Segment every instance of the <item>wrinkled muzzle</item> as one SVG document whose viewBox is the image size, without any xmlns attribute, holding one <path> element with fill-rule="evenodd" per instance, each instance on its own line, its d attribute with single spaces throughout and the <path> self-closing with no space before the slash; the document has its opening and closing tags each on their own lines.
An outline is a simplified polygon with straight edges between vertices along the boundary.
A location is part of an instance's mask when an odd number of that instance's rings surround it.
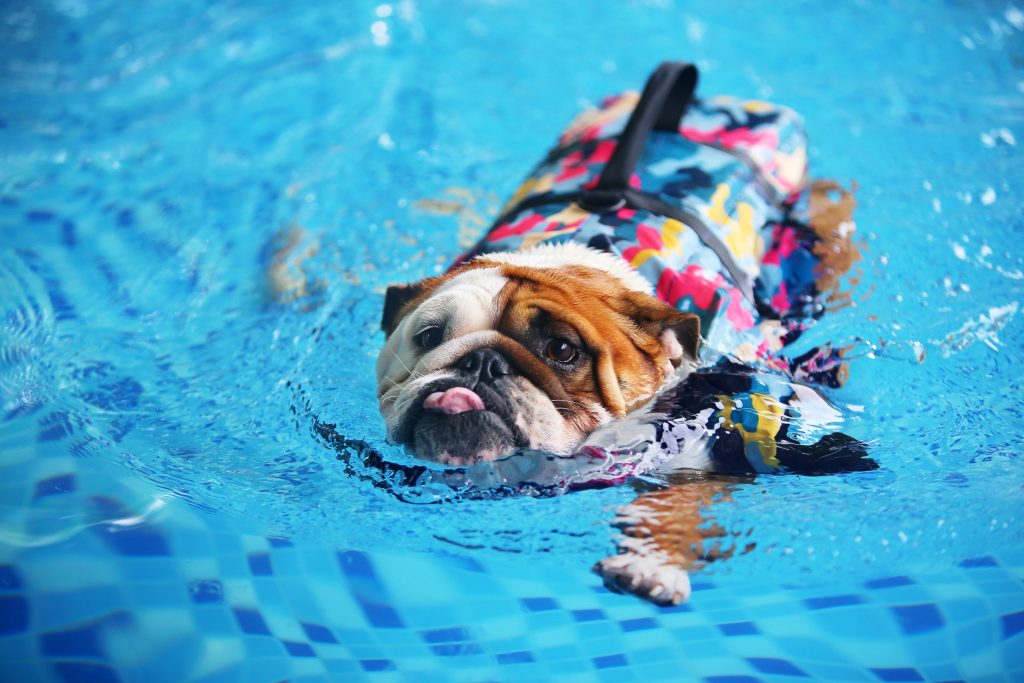
<svg viewBox="0 0 1024 683">
<path fill-rule="evenodd" d="M 407 446 L 419 457 L 446 464 L 466 464 L 496 459 L 532 443 L 524 427 L 529 402 L 544 398 L 543 393 L 527 380 L 500 350 L 486 347 L 471 351 L 452 364 L 444 375 L 435 381 L 425 384 L 409 402 L 409 407 L 397 426 L 395 440 Z"/>
</svg>

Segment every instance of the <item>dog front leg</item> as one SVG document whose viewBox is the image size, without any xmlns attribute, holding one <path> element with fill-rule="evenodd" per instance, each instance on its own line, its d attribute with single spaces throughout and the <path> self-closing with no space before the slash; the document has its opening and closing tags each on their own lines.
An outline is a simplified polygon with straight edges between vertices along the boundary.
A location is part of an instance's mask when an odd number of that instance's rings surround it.
<svg viewBox="0 0 1024 683">
<path fill-rule="evenodd" d="M 643 494 L 629 504 L 619 509 L 613 524 L 623 533 L 617 540 L 617 554 L 599 561 L 594 568 L 611 590 L 633 594 L 660 605 L 678 604 L 689 598 L 690 590 L 688 571 L 700 568 L 709 560 L 727 557 L 733 553 L 733 548 L 723 549 L 721 539 L 727 534 L 715 521 L 708 509 L 716 502 L 728 501 L 738 482 L 735 478 L 716 478 L 702 477 Z"/>
</svg>

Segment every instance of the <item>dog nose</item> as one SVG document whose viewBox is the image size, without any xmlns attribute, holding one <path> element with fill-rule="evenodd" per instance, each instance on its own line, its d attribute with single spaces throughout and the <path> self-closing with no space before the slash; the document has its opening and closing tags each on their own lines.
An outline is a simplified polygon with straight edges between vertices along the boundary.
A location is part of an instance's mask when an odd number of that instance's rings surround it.
<svg viewBox="0 0 1024 683">
<path fill-rule="evenodd" d="M 511 366 L 504 356 L 491 348 L 482 348 L 471 352 L 462 358 L 457 365 L 459 369 L 471 375 L 477 375 L 481 382 L 492 382 L 501 377 L 509 375 L 511 371 Z"/>
</svg>

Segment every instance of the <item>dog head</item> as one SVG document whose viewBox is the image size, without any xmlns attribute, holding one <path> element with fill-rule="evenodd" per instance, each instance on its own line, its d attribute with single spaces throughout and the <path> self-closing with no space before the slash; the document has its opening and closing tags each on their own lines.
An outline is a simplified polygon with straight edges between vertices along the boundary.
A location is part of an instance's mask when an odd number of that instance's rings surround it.
<svg viewBox="0 0 1024 683">
<path fill-rule="evenodd" d="M 524 252 L 482 256 L 446 274 L 409 285 L 388 288 L 382 324 L 388 338 L 377 362 L 378 397 L 391 441 L 403 444 L 417 456 L 444 464 L 461 465 L 498 459 L 523 446 L 567 454 L 599 426 L 644 404 L 681 364 L 697 359 L 700 323 L 695 315 L 677 311 L 649 294 L 649 284 L 614 256 L 568 244 Z"/>
</svg>

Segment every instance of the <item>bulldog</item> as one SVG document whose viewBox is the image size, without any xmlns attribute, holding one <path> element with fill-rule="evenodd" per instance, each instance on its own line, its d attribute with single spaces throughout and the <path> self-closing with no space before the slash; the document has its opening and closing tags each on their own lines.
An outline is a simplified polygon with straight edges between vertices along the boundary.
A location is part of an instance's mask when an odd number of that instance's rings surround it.
<svg viewBox="0 0 1024 683">
<path fill-rule="evenodd" d="M 595 429 L 646 403 L 671 376 L 688 373 L 697 360 L 701 323 L 696 315 L 679 311 L 654 297 L 650 284 L 618 257 L 571 242 L 540 246 L 525 251 L 481 255 L 441 276 L 387 289 L 382 326 L 388 337 L 376 365 L 379 402 L 390 439 L 422 458 L 446 465 L 464 465 L 499 459 L 522 447 L 568 455 Z"/>
<path fill-rule="evenodd" d="M 711 508 L 756 473 L 786 471 L 814 474 L 875 468 L 862 445 L 839 432 L 805 445 L 792 425 L 827 405 L 805 381 L 839 386 L 846 375 L 841 351 L 824 347 L 790 360 L 778 352 L 800 335 L 804 320 L 817 317 L 858 254 L 852 243 L 854 197 L 835 183 L 807 181 L 806 143 L 797 114 L 783 107 L 732 98 L 695 99 L 697 72 L 691 64 L 665 63 L 654 72 L 641 95 L 626 92 L 579 116 L 524 182 L 478 245 L 443 275 L 387 288 L 381 324 L 386 338 L 376 364 L 377 396 L 389 439 L 420 458 L 451 467 L 496 461 L 522 449 L 572 455 L 598 429 L 651 402 L 667 420 L 652 427 L 649 447 L 665 446 L 664 439 L 699 434 L 700 447 L 666 474 L 668 487 L 645 492 L 618 513 L 617 554 L 595 565 L 608 586 L 662 604 L 678 603 L 690 595 L 687 571 L 737 550 L 723 542 L 730 534 L 715 524 Z M 322 285 L 305 276 L 301 262 L 317 253 L 299 237 L 285 235 L 270 268 L 270 279 L 279 299 L 309 298 Z M 732 362 L 697 368 L 702 345 Z M 779 373 L 764 381 L 735 368 Z M 668 398 L 658 391 L 672 381 L 676 387 Z"/>
</svg>

